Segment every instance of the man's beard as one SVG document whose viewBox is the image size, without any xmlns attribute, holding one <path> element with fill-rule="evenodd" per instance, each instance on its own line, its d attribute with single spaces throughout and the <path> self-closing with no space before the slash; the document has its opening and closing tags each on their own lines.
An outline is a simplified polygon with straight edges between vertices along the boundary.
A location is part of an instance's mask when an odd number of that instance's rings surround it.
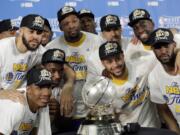
<svg viewBox="0 0 180 135">
<path fill-rule="evenodd" d="M 81 33 L 79 32 L 75 33 L 77 34 L 71 35 L 72 34 L 65 35 L 65 38 L 66 40 L 72 42 L 70 41 L 74 42 L 78 41 L 81 37 Z"/>
<path fill-rule="evenodd" d="M 152 43 L 152 41 L 150 37 L 152 36 L 150 36 L 152 32 L 148 31 L 146 31 L 146 33 L 148 36 L 149 37 L 145 40 L 142 40 L 139 36 L 138 39 L 145 45 L 151 45 Z"/>
<path fill-rule="evenodd" d="M 31 51 L 34 51 L 39 47 L 38 44 L 36 48 L 31 47 L 28 42 L 24 36 L 22 36 L 22 41 L 24 45 L 25 45 L 27 49 Z"/>
<path fill-rule="evenodd" d="M 175 63 L 176 57 L 175 53 L 173 53 L 168 60 L 163 60 L 159 58 L 157 59 L 164 65 L 168 65 L 174 67 Z"/>
</svg>

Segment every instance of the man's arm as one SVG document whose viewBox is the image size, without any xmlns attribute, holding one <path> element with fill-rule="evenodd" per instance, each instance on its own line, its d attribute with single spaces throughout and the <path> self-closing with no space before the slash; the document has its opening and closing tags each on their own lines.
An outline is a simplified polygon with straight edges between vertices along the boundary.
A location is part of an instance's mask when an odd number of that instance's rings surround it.
<svg viewBox="0 0 180 135">
<path fill-rule="evenodd" d="M 175 73 L 176 71 L 179 75 L 180 73 L 180 48 L 176 48 L 175 51 L 175 53 L 178 55 L 176 55 L 175 68 Z"/>
<path fill-rule="evenodd" d="M 66 81 L 62 89 L 61 95 L 60 98 L 60 111 L 61 115 L 67 116 L 72 112 L 73 106 L 73 91 L 75 79 L 75 73 L 71 67 L 69 65 L 65 64 L 64 63 L 64 67 L 65 79 Z"/>
<path fill-rule="evenodd" d="M 23 95 L 24 91 L 10 90 L 0 90 L 0 99 L 9 99 L 14 102 L 18 102 L 22 104 L 26 103 L 24 102 L 26 101 L 24 96 Z"/>
<path fill-rule="evenodd" d="M 165 122 L 165 123 L 168 127 L 169 129 L 175 132 L 180 135 L 180 130 L 178 126 L 177 122 L 170 110 L 168 106 L 166 105 L 168 104 L 157 104 L 158 112 L 160 117 L 162 117 Z"/>
</svg>

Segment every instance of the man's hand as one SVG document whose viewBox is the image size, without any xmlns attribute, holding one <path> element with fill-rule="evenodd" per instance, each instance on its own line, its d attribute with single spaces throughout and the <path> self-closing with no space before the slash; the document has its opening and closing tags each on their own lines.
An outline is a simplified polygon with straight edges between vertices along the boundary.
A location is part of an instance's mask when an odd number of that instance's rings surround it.
<svg viewBox="0 0 180 135">
<path fill-rule="evenodd" d="M 58 114 L 60 106 L 59 108 L 59 104 L 55 98 L 51 98 L 49 104 L 49 111 L 51 119 L 52 120 L 54 120 L 54 117 Z"/>
<path fill-rule="evenodd" d="M 24 91 L 10 90 L 0 90 L 0 99 L 8 99 L 14 102 L 18 102 L 22 104 L 25 104 L 26 101 L 24 95 L 23 96 Z"/>
<path fill-rule="evenodd" d="M 74 71 L 68 64 L 64 64 L 64 65 L 65 81 L 66 79 L 64 86 L 63 86 L 60 98 L 60 114 L 63 116 L 70 117 L 71 111 L 72 113 L 74 103 L 73 102 L 73 95 L 74 83 L 76 79 L 76 75 Z"/>
<path fill-rule="evenodd" d="M 60 113 L 63 117 L 63 115 L 68 117 L 71 113 L 72 112 L 74 103 L 73 102 L 73 86 L 69 84 L 65 84 L 62 90 L 60 98 Z"/>
</svg>

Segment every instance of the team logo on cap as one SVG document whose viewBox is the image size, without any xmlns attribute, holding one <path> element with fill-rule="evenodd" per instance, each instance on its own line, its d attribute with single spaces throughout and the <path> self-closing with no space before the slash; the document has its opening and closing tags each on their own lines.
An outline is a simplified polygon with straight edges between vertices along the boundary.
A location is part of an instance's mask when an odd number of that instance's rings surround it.
<svg viewBox="0 0 180 135">
<path fill-rule="evenodd" d="M 42 17 L 38 16 L 36 17 L 35 18 L 35 19 L 33 23 L 33 26 L 43 27 L 44 23 L 44 21 Z"/>
<path fill-rule="evenodd" d="M 12 28 L 16 26 L 16 25 L 14 21 L 10 21 Z"/>
<path fill-rule="evenodd" d="M 74 9 L 72 7 L 66 6 L 62 8 L 62 15 L 72 12 Z"/>
<path fill-rule="evenodd" d="M 107 43 L 105 46 L 105 51 L 106 55 L 113 52 L 116 52 L 117 50 L 118 45 L 115 43 Z"/>
<path fill-rule="evenodd" d="M 169 35 L 170 35 L 168 31 L 164 31 L 160 29 L 161 30 L 158 30 L 155 34 L 155 38 L 156 42 L 157 40 L 168 39 Z"/>
<path fill-rule="evenodd" d="M 117 20 L 117 17 L 115 16 L 108 15 L 106 18 L 106 25 L 112 24 L 116 24 Z"/>
<path fill-rule="evenodd" d="M 58 50 L 56 50 L 55 52 L 54 50 L 53 57 L 54 60 L 61 58 L 61 59 L 65 57 L 63 52 L 62 52 Z"/>
<path fill-rule="evenodd" d="M 80 12 L 80 14 L 87 13 L 91 13 L 91 11 L 86 9 L 82 9 Z"/>
<path fill-rule="evenodd" d="M 137 19 L 142 18 L 145 16 L 145 11 L 141 10 L 135 10 L 133 14 L 133 19 Z"/>
<path fill-rule="evenodd" d="M 44 69 L 42 70 L 41 71 L 40 79 L 43 80 L 51 80 L 51 73 Z"/>
</svg>

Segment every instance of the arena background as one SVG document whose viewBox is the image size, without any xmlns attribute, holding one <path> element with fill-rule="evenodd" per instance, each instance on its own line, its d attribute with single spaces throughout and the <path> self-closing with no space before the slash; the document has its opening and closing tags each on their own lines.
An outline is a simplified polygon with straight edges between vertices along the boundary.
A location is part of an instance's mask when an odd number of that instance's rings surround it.
<svg viewBox="0 0 180 135">
<path fill-rule="evenodd" d="M 120 17 L 123 30 L 123 35 L 128 37 L 132 35 L 132 30 L 131 28 L 127 26 L 128 18 L 129 13 L 133 10 L 137 8 L 143 8 L 147 9 L 150 13 L 152 18 L 155 22 L 156 27 L 158 27 L 175 28 L 180 29 L 180 10 L 179 6 L 180 4 L 180 0 L 1 0 L 0 9 L 0 20 L 9 18 L 13 19 L 13 21 L 18 27 L 23 16 L 26 15 L 30 13 L 36 13 L 41 15 L 45 17 L 49 20 L 51 25 L 54 32 L 54 37 L 55 37 L 60 34 L 61 34 L 58 27 L 58 23 L 56 17 L 57 12 L 61 7 L 65 5 L 69 5 L 75 7 L 77 11 L 81 9 L 81 8 L 85 8 L 89 9 L 95 14 L 98 27 L 97 26 L 97 31 L 99 31 L 99 21 L 101 17 L 102 16 L 108 14 L 115 14 L 119 16 Z"/>
</svg>

